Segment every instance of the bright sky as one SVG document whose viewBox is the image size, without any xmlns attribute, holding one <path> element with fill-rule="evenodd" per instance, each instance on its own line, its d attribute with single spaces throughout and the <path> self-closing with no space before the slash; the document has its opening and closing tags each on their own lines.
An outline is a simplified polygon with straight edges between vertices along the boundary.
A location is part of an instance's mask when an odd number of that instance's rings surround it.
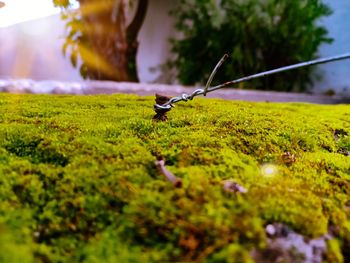
<svg viewBox="0 0 350 263">
<path fill-rule="evenodd" d="M 5 3 L 4 7 L 0 9 L 0 27 L 7 27 L 11 25 L 23 22 L 48 16 L 59 13 L 60 9 L 58 8 L 54 8 L 52 0 L 0 0 Z"/>
</svg>

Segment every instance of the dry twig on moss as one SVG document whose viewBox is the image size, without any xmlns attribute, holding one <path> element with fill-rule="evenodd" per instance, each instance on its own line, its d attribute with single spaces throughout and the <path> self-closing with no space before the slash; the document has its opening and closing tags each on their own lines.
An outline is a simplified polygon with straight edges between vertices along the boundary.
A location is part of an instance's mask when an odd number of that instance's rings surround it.
<svg viewBox="0 0 350 263">
<path fill-rule="evenodd" d="M 163 158 L 159 158 L 159 159 L 155 161 L 155 164 L 160 173 L 161 173 L 172 183 L 174 187 L 181 187 L 182 185 L 182 180 L 173 175 L 170 171 L 166 169 L 165 165 L 165 161 Z"/>
</svg>

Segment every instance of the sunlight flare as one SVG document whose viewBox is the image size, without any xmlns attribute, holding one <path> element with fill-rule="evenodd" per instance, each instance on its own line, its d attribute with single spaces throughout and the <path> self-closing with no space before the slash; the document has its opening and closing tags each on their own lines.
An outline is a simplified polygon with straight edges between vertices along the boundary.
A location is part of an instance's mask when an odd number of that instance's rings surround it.
<svg viewBox="0 0 350 263">
<path fill-rule="evenodd" d="M 7 27 L 20 23 L 41 18 L 49 16 L 60 13 L 60 8 L 54 6 L 52 1 L 48 0 L 34 0 L 30 1 L 26 0 L 2 0 L 0 3 L 0 28 Z M 76 8 L 80 5 L 75 0 L 72 4 L 71 8 Z"/>
<path fill-rule="evenodd" d="M 270 178 L 276 176 L 278 172 L 278 169 L 276 165 L 268 163 L 269 164 L 266 164 L 262 165 L 260 169 L 261 173 L 264 177 Z"/>
</svg>

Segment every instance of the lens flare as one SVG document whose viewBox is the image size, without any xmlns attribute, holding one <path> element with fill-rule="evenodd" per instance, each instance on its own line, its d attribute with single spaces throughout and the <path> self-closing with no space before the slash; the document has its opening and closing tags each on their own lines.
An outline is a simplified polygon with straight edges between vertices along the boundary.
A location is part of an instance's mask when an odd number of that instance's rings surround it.
<svg viewBox="0 0 350 263">
<path fill-rule="evenodd" d="M 276 165 L 272 164 L 265 164 L 263 165 L 262 165 L 260 169 L 261 173 L 264 177 L 273 177 L 277 175 L 278 171 L 278 169 Z"/>
</svg>

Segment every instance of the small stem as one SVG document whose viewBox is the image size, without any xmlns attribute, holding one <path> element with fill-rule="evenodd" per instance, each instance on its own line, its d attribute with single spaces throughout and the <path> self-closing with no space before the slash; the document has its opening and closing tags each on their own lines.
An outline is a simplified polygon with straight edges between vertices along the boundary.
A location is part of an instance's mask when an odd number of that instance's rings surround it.
<svg viewBox="0 0 350 263">
<path fill-rule="evenodd" d="M 165 164 L 165 163 L 164 159 L 160 159 L 155 161 L 155 164 L 159 171 L 172 183 L 174 187 L 181 187 L 182 185 L 182 180 L 173 175 L 170 171 L 166 169 Z"/>
</svg>

